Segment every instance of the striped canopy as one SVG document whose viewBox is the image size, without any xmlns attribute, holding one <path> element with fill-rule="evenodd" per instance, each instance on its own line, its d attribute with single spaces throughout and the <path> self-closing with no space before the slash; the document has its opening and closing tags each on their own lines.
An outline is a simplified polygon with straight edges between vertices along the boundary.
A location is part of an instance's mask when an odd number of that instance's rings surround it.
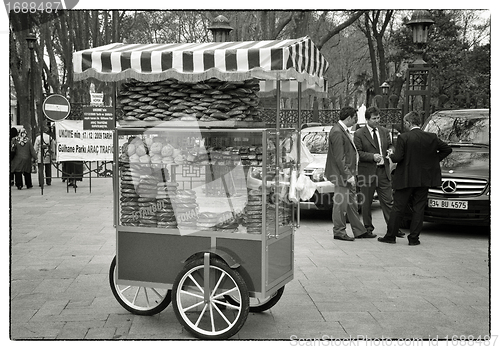
<svg viewBox="0 0 500 350">
<path fill-rule="evenodd" d="M 227 42 L 165 44 L 128 44 L 116 43 L 73 53 L 74 80 L 82 80 L 91 76 L 102 81 L 117 81 L 132 78 L 142 81 L 157 81 L 173 78 L 186 82 L 202 81 L 214 77 L 226 81 L 241 81 L 252 77 L 267 80 L 294 80 L 319 87 L 320 92 L 324 90 L 324 75 L 328 67 L 328 63 L 308 36 L 298 39 L 259 41 Z"/>
</svg>

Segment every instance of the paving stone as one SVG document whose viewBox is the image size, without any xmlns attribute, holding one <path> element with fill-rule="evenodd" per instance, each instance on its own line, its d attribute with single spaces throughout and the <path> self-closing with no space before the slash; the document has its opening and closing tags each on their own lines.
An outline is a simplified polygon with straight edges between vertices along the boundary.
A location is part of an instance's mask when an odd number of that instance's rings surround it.
<svg viewBox="0 0 500 350">
<path fill-rule="evenodd" d="M 10 322 L 13 324 L 24 324 L 28 322 L 38 311 L 38 309 L 19 309 L 21 308 L 14 310 L 11 311 L 10 318 Z"/>
<path fill-rule="evenodd" d="M 297 339 L 317 339 L 322 344 L 321 340 L 328 339 L 333 339 L 345 337 L 346 333 L 340 323 L 335 321 L 331 322 L 321 321 L 314 321 L 304 322 L 303 320 L 299 322 L 278 322 L 277 325 L 278 330 L 284 337 L 282 339 L 291 340 L 291 344 L 294 344 L 293 340 L 298 340 L 294 343 L 300 344 L 301 342 Z"/>
<path fill-rule="evenodd" d="M 101 327 L 97 328 L 89 328 L 88 331 L 85 336 L 85 339 L 90 340 L 107 340 L 114 339 L 114 337 L 116 332 L 116 328 L 106 328 Z"/>
<path fill-rule="evenodd" d="M 43 304 L 37 312 L 37 317 L 39 316 L 52 315 L 58 315 L 65 309 L 69 302 L 69 300 L 58 300 L 56 301 L 48 301 Z"/>
</svg>

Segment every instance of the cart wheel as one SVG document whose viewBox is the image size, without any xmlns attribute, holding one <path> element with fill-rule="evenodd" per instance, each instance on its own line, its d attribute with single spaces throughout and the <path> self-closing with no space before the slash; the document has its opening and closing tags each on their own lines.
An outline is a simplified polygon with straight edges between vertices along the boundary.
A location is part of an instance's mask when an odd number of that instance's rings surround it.
<svg viewBox="0 0 500 350">
<path fill-rule="evenodd" d="M 257 313 L 265 311 L 273 307 L 280 299 L 283 294 L 284 290 L 284 286 L 276 291 L 272 296 L 263 299 L 250 297 L 250 304 L 249 311 L 252 312 Z M 225 295 L 226 300 L 233 305 L 239 305 L 239 300 L 234 299 L 232 295 Z"/>
<path fill-rule="evenodd" d="M 238 332 L 246 320 L 249 310 L 249 299 L 247 286 L 240 274 L 235 270 L 230 268 L 226 263 L 218 259 L 209 259 L 209 271 L 205 271 L 204 264 L 206 257 L 193 260 L 186 265 L 176 278 L 173 287 L 173 305 L 175 313 L 180 323 L 191 333 L 197 337 L 205 339 L 225 339 L 229 338 Z M 230 295 L 237 300 L 243 300 L 239 304 L 233 305 L 225 301 L 225 295 Z"/>
<path fill-rule="evenodd" d="M 116 283 L 117 276 L 116 261 L 116 257 L 115 255 L 110 267 L 109 279 L 111 288 L 114 295 L 117 300 L 125 309 L 134 314 L 146 316 L 154 315 L 164 310 L 171 303 L 171 290 L 158 288 L 140 286 L 120 285 Z"/>
</svg>

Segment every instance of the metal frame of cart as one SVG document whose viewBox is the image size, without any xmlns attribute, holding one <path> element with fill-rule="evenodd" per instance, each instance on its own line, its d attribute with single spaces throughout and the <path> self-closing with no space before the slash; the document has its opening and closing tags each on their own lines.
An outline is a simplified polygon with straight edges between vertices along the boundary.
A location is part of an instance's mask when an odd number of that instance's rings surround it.
<svg viewBox="0 0 500 350">
<path fill-rule="evenodd" d="M 130 312 L 141 315 L 152 315 L 162 311 L 172 301 L 177 318 L 189 332 L 200 338 L 223 339 L 235 335 L 245 322 L 249 311 L 264 311 L 275 305 L 283 293 L 285 284 L 293 279 L 294 225 L 280 226 L 278 222 L 279 205 L 275 205 L 276 215 L 274 233 L 267 233 L 264 217 L 260 234 L 252 234 L 194 230 L 186 234 L 175 228 L 142 227 L 121 225 L 118 219 L 119 213 L 120 163 L 118 158 L 119 146 L 118 140 L 120 135 L 143 134 L 152 126 L 162 130 L 173 130 L 180 133 L 193 130 L 188 122 L 177 124 L 145 124 L 118 126 L 114 135 L 114 210 L 117 241 L 117 254 L 110 267 L 110 282 L 112 290 L 119 303 Z M 75 80 L 93 77 L 103 81 L 118 81 L 131 78 L 147 82 L 161 81 L 170 78 L 186 82 L 195 82 L 213 78 L 225 81 L 234 81 L 256 78 L 267 81 L 260 85 L 263 94 L 277 93 L 277 127 L 270 129 L 260 127 L 247 129 L 227 128 L 227 133 L 258 133 L 262 138 L 262 147 L 267 151 L 267 144 L 274 136 L 278 146 L 283 132 L 293 132 L 280 129 L 279 115 L 281 93 L 298 94 L 300 102 L 301 92 L 324 93 L 327 85 L 322 77 L 329 65 L 309 38 L 272 41 L 223 43 L 131 45 L 117 44 L 76 52 L 73 57 Z M 276 146 L 275 189 L 280 188 L 281 147 Z M 202 133 L 225 132 L 224 124 L 207 124 L 199 129 Z M 266 214 L 265 204 L 266 186 L 262 186 L 262 211 Z M 280 84 L 284 79 L 288 90 L 283 92 Z M 266 156 L 261 167 L 266 170 Z M 264 185 L 268 181 L 264 170 Z"/>
</svg>

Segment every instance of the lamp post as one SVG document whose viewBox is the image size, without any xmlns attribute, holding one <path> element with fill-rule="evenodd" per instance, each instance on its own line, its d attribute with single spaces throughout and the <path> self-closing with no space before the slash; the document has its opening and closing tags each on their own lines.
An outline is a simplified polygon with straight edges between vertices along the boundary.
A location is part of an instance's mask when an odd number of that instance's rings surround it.
<svg viewBox="0 0 500 350">
<path fill-rule="evenodd" d="M 389 92 L 390 85 L 386 82 L 385 82 L 379 87 L 382 89 L 382 93 L 384 101 L 384 108 L 388 108 L 388 100 L 387 100 Z"/>
<path fill-rule="evenodd" d="M 224 15 L 220 15 L 213 19 L 211 26 L 207 28 L 212 32 L 214 42 L 225 42 L 229 41 L 229 33 L 234 29 L 230 25 L 229 21 Z"/>
<path fill-rule="evenodd" d="M 413 63 L 409 64 L 406 76 L 406 84 L 404 114 L 408 113 L 410 109 L 414 110 L 416 97 L 420 96 L 422 98 L 424 115 L 422 122 L 430 115 L 430 100 L 431 88 L 430 65 L 423 60 L 423 55 L 428 39 L 428 32 L 429 28 L 434 22 L 431 18 L 430 12 L 426 10 L 415 10 L 410 20 L 404 24 L 412 29 L 412 34 L 413 42 L 416 46 L 417 59 Z"/>
<path fill-rule="evenodd" d="M 26 37 L 26 40 L 29 51 L 29 72 L 28 76 L 29 80 L 29 112 L 32 117 L 33 118 L 34 116 L 34 76 L 33 72 L 34 62 L 34 51 L 36 40 L 36 35 L 30 32 Z M 30 135 L 33 136 L 33 131 Z"/>
<path fill-rule="evenodd" d="M 27 44 L 30 51 L 30 64 L 29 75 L 30 85 L 29 112 L 33 117 L 35 114 L 35 97 L 34 99 L 35 83 L 34 68 L 35 64 L 34 55 L 34 51 L 37 38 L 35 34 L 30 32 L 26 37 Z M 40 136 L 40 148 L 39 150 L 42 163 L 43 163 L 43 124 L 42 126 L 43 120 L 40 113 L 38 116 L 38 124 Z M 38 172 L 42 172 L 42 173 L 38 173 L 39 180 L 41 188 L 41 193 L 43 196 L 44 179 L 43 177 L 43 167 L 38 169 Z M 38 160 L 36 160 L 36 166 L 38 166 Z"/>
</svg>

